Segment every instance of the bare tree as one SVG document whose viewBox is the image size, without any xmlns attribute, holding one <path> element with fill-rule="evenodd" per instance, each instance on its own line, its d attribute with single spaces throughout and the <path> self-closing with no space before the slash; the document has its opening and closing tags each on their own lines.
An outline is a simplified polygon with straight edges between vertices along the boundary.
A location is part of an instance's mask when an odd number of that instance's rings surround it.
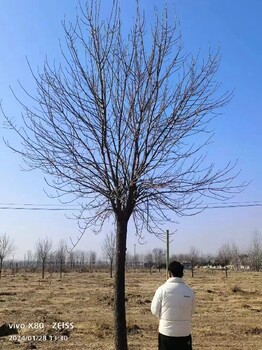
<svg viewBox="0 0 262 350">
<path fill-rule="evenodd" d="M 59 266 L 60 278 L 62 278 L 62 273 L 63 273 L 66 261 L 67 251 L 66 242 L 64 240 L 60 240 L 57 251 L 56 252 L 56 259 L 58 262 Z"/>
<path fill-rule="evenodd" d="M 169 19 L 167 7 L 159 16 L 156 11 L 155 22 L 148 31 L 145 16 L 141 14 L 137 0 L 137 12 L 128 36 L 123 34 L 119 5 L 117 0 L 113 1 L 112 10 L 107 19 L 101 19 L 100 2 L 94 0 L 83 5 L 76 23 L 64 24 L 67 49 L 63 51 L 65 65 L 50 65 L 47 61 L 42 72 L 34 73 L 31 68 L 38 92 L 32 96 L 33 107 L 21 103 L 24 109 L 23 126 L 18 126 L 14 120 L 5 115 L 8 124 L 22 139 L 22 148 L 11 148 L 20 153 L 30 169 L 41 169 L 48 175 L 47 182 L 63 200 L 67 194 L 70 200 L 76 199 L 82 207 L 78 217 L 82 235 L 89 226 L 101 229 L 105 221 L 112 215 L 116 226 L 115 320 L 115 349 L 127 350 L 125 303 L 125 264 L 128 221 L 133 218 L 138 236 L 145 229 L 149 232 L 158 233 L 163 222 L 175 220 L 174 214 L 197 213 L 203 198 L 226 199 L 241 188 L 233 183 L 235 176 L 235 164 L 229 163 L 217 171 L 213 163 L 209 164 L 201 150 L 208 145 L 211 135 L 208 129 L 209 122 L 231 98 L 230 92 L 220 93 L 215 77 L 219 64 L 219 53 L 209 53 L 206 60 L 200 60 L 184 53 L 176 19 Z"/>
<path fill-rule="evenodd" d="M 240 268 L 241 261 L 240 258 L 240 251 L 236 244 L 237 243 L 232 242 L 230 246 L 230 250 L 231 260 L 230 262 L 234 269 L 239 270 Z"/>
<path fill-rule="evenodd" d="M 27 269 L 31 269 L 33 266 L 34 259 L 34 255 L 31 250 L 29 250 L 27 251 L 26 260 L 26 267 Z"/>
<path fill-rule="evenodd" d="M 148 252 L 148 254 L 147 252 L 144 258 L 144 261 L 147 267 L 149 268 L 150 274 L 152 274 L 153 260 L 153 256 L 152 252 Z"/>
<path fill-rule="evenodd" d="M 75 250 L 75 255 L 74 253 L 75 259 L 75 265 L 78 267 L 76 268 L 83 267 L 83 265 L 87 260 L 87 252 L 85 252 L 81 250 Z"/>
<path fill-rule="evenodd" d="M 111 235 L 107 234 L 103 242 L 102 243 L 102 250 L 106 259 L 109 259 L 110 265 L 110 276 L 112 279 L 113 275 L 113 263 L 115 258 L 116 248 L 116 239 L 115 234 L 111 233 L 109 234 Z"/>
<path fill-rule="evenodd" d="M 231 251 L 230 244 L 226 243 L 228 244 L 224 244 L 219 248 L 218 253 L 218 258 L 219 264 L 223 266 L 223 267 L 230 264 L 232 255 L 231 256 Z"/>
<path fill-rule="evenodd" d="M 80 252 L 79 250 L 79 259 L 81 267 L 83 270 L 84 271 L 86 266 L 88 263 L 89 257 L 89 253 L 85 251 L 81 250 Z"/>
<path fill-rule="evenodd" d="M 46 265 L 48 261 L 49 256 L 51 252 L 52 247 L 52 243 L 50 239 L 46 237 L 45 239 L 39 239 L 39 240 L 36 245 L 36 255 L 39 261 L 40 260 L 42 264 L 42 277 L 44 280 Z"/>
<path fill-rule="evenodd" d="M 69 254 L 68 259 L 68 263 L 70 267 L 70 270 L 73 270 L 75 268 L 76 262 L 76 258 L 75 251 L 70 251 Z"/>
<path fill-rule="evenodd" d="M 191 269 L 192 277 L 194 277 L 194 268 L 198 263 L 200 254 L 198 250 L 194 247 L 191 247 L 189 251 L 188 255 L 191 265 Z"/>
<path fill-rule="evenodd" d="M 92 250 L 88 251 L 87 253 L 89 265 L 89 269 L 91 273 L 93 270 L 93 266 L 95 265 L 96 261 L 96 252 Z"/>
<path fill-rule="evenodd" d="M 251 245 L 249 253 L 250 257 L 251 264 L 251 268 L 256 271 L 260 271 L 262 267 L 262 243 L 261 234 L 257 231 L 256 230 L 253 234 L 251 241 Z"/>
<path fill-rule="evenodd" d="M 140 260 L 139 255 L 140 254 L 134 253 L 132 257 L 132 266 L 136 269 L 138 268 Z"/>
<path fill-rule="evenodd" d="M 48 266 L 49 278 L 49 283 L 51 283 L 52 278 L 54 271 L 55 273 L 56 267 L 56 255 L 54 251 L 50 251 L 50 253 L 48 255 L 47 262 Z"/>
<path fill-rule="evenodd" d="M 127 268 L 131 266 L 132 262 L 132 255 L 131 253 L 127 251 L 126 254 L 125 259 L 125 263 L 126 267 L 125 265 L 125 270 L 127 270 Z"/>
<path fill-rule="evenodd" d="M 162 267 L 163 269 L 163 266 L 162 266 L 164 263 L 165 250 L 161 248 L 154 248 L 153 251 L 154 261 L 159 270 L 159 273 Z"/>
<path fill-rule="evenodd" d="M 15 248 L 13 244 L 10 240 L 10 238 L 6 235 L 8 234 L 2 234 L 0 237 L 0 280 L 2 276 L 2 273 L 3 261 L 14 252 Z"/>
</svg>

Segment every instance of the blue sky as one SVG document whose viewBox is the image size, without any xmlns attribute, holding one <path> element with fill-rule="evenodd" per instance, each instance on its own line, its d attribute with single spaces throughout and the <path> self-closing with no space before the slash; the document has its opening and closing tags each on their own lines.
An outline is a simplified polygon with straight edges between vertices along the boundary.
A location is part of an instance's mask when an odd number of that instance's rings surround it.
<svg viewBox="0 0 262 350">
<path fill-rule="evenodd" d="M 262 72 L 261 68 L 262 54 L 262 45 L 261 41 L 262 25 L 261 21 L 262 3 L 258 0 L 247 1 L 243 0 L 176 0 L 175 6 L 180 25 L 185 51 L 195 53 L 200 49 L 204 57 L 209 47 L 216 50 L 219 46 L 222 60 L 216 79 L 221 82 L 223 90 L 234 90 L 234 96 L 230 104 L 223 109 L 223 115 L 215 120 L 212 125 L 215 130 L 213 142 L 207 149 L 209 162 L 216 162 L 217 167 L 222 167 L 230 160 L 238 159 L 238 169 L 242 170 L 239 180 L 253 180 L 244 192 L 234 198 L 231 202 L 262 202 L 261 156 L 262 142 L 261 131 L 262 97 Z M 18 80 L 32 92 L 34 87 L 26 61 L 27 56 L 33 68 L 41 67 L 46 57 L 51 61 L 60 61 L 59 39 L 63 42 L 61 19 L 74 20 L 78 1 L 70 0 L 1 0 L 0 5 L 0 96 L 5 112 L 19 121 L 21 117 L 21 109 L 10 91 L 9 85 L 21 96 Z M 241 248 L 248 247 L 252 234 L 256 230 L 261 231 L 262 222 L 261 207 L 248 207 L 227 209 L 210 209 L 194 217 L 178 218 L 179 225 L 167 225 L 167 230 L 176 231 L 171 246 L 171 252 L 187 252 L 192 245 L 204 253 L 215 253 L 223 243 L 234 242 Z M 0 210 L 0 233 L 7 233 L 16 245 L 15 257 L 23 258 L 27 250 L 34 250 L 35 242 L 41 237 L 50 236 L 55 244 L 62 238 L 77 238 L 78 230 L 76 222 L 67 219 L 64 212 L 13 210 Z M 41 172 L 24 172 L 20 170 L 21 158 L 9 150 L 2 141 L 3 136 L 15 142 L 14 135 L 3 127 L 3 117 L 0 115 L 0 163 L 0 207 L 7 203 L 57 204 L 57 201 L 49 199 L 44 192 L 44 188 L 48 191 Z M 135 243 L 137 252 L 145 252 L 157 247 L 165 247 L 162 242 L 145 233 L 145 243 L 140 247 L 130 227 L 128 242 L 128 249 L 132 254 Z M 101 242 L 107 230 L 97 236 L 87 232 L 79 245 L 79 249 L 100 251 Z M 129 26 L 135 7 L 135 0 L 129 2 L 121 0 L 123 24 Z M 145 9 L 150 23 L 154 2 L 160 8 L 164 6 L 165 1 L 148 1 L 142 0 L 140 5 Z M 102 11 L 108 12 L 110 1 L 102 0 Z M 174 6 L 174 1 L 167 1 L 170 12 Z"/>
</svg>

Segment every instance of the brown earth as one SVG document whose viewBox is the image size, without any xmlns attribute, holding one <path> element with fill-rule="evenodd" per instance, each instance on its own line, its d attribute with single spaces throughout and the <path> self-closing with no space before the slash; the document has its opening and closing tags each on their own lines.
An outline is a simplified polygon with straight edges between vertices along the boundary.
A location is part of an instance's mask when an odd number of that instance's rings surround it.
<svg viewBox="0 0 262 350">
<path fill-rule="evenodd" d="M 14 276 L 5 274 L 0 281 L 0 325 L 15 323 L 25 328 L 18 330 L 18 334 L 11 335 L 0 338 L 0 350 L 27 350 L 31 349 L 46 350 L 113 350 L 113 281 L 107 272 L 94 272 L 92 273 L 69 273 L 64 275 L 62 279 L 55 275 L 42 281 L 39 274 L 31 273 L 19 273 Z M 188 271 L 185 275 L 185 281 L 196 291 L 197 307 L 193 319 L 193 350 L 262 350 L 262 344 L 262 273 L 244 272 L 229 272 L 227 279 L 222 271 L 210 271 L 198 270 L 193 279 Z M 150 314 L 150 303 L 156 288 L 165 281 L 165 272 L 154 272 L 151 276 L 148 272 L 128 271 L 126 293 L 127 321 L 129 338 L 129 350 L 150 350 L 157 349 L 157 320 Z"/>
</svg>

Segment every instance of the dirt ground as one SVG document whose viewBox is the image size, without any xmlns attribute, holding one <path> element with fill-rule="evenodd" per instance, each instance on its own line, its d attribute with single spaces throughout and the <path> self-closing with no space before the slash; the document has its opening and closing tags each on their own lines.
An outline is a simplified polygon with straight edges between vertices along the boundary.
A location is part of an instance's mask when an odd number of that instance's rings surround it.
<svg viewBox="0 0 262 350">
<path fill-rule="evenodd" d="M 113 350 L 113 281 L 107 272 L 94 272 L 92 273 L 66 273 L 61 280 L 58 275 L 53 274 L 52 278 L 48 277 L 43 281 L 38 273 L 19 273 L 14 276 L 4 273 L 0 283 L 0 324 L 16 324 L 19 333 L 0 338 L 0 350 L 27 350 L 31 349 L 46 350 Z M 193 350 L 262 350 L 262 273 L 244 272 L 229 272 L 227 279 L 221 271 L 213 271 L 197 270 L 193 279 L 189 270 L 185 275 L 185 280 L 196 292 L 197 307 L 193 319 Z M 156 288 L 165 281 L 165 272 L 155 272 L 151 275 L 146 271 L 127 271 L 126 300 L 129 350 L 150 350 L 157 349 L 157 320 L 150 314 L 150 303 Z"/>
</svg>

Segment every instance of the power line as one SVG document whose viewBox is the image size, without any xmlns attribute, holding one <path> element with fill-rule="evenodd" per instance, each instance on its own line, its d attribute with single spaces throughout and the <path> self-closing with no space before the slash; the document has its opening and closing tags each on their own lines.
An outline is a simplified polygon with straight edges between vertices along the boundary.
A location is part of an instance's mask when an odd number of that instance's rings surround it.
<svg viewBox="0 0 262 350">
<path fill-rule="evenodd" d="M 0 206 L 19 206 L 40 206 L 59 207 L 66 206 L 75 207 L 79 207 L 79 205 L 65 204 L 54 204 L 40 203 L 42 204 L 36 203 L 17 203 L 12 202 L 8 203 L 0 203 Z"/>
<path fill-rule="evenodd" d="M 64 205 L 58 204 L 46 204 L 26 203 L 0 203 L 0 210 L 36 210 L 41 211 L 39 210 L 46 211 L 69 211 L 79 210 L 79 206 L 77 205 L 72 205 L 62 204 Z"/>
<path fill-rule="evenodd" d="M 57 208 L 39 207 L 16 207 L 0 206 L 0 210 L 16 210 L 39 211 L 72 211 L 79 210 L 79 208 Z"/>
<path fill-rule="evenodd" d="M 56 204 L 46 204 L 24 203 L 0 203 L 0 210 L 15 210 L 38 211 L 72 211 L 79 210 L 82 208 L 78 205 Z M 197 207 L 187 208 L 189 210 L 215 209 L 237 208 L 256 207 L 262 207 L 262 201 L 248 201 L 246 202 L 231 202 L 226 204 L 222 204 L 208 203 L 206 205 L 202 205 Z"/>
<path fill-rule="evenodd" d="M 200 207 L 192 208 L 187 208 L 190 209 L 215 209 L 232 208 L 250 207 L 262 207 L 262 203 L 255 203 L 253 204 L 234 204 L 222 205 L 218 205 L 208 206 L 210 205 Z"/>
</svg>

